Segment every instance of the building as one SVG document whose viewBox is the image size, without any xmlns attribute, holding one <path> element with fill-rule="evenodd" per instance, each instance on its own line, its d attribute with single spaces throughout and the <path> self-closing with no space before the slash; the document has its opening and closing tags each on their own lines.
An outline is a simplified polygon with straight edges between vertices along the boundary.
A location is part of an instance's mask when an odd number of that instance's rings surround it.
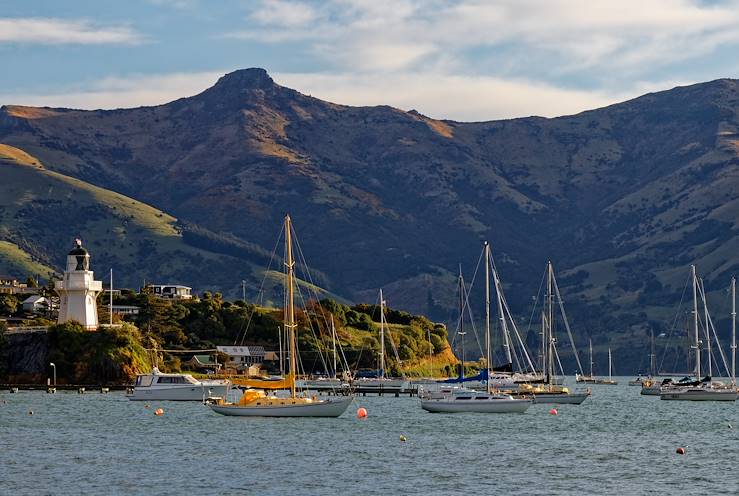
<svg viewBox="0 0 739 496">
<path fill-rule="evenodd" d="M 238 370 L 248 369 L 250 366 L 263 364 L 265 357 L 265 349 L 261 346 L 217 346 L 217 351 L 224 354 L 228 355 L 229 359 L 225 366 L 231 368 L 235 368 Z"/>
<path fill-rule="evenodd" d="M 96 301 L 97 296 L 102 290 L 102 282 L 94 280 L 94 273 L 90 269 L 90 256 L 86 249 L 82 247 L 82 241 L 76 238 L 75 246 L 68 254 L 66 268 L 62 281 L 56 281 L 55 286 L 60 298 L 60 305 L 58 323 L 62 323 L 70 321 L 77 321 L 87 330 L 96 330 L 98 326 L 98 317 Z"/>
<path fill-rule="evenodd" d="M 191 359 L 183 363 L 188 369 L 198 371 L 211 371 L 215 372 L 219 370 L 222 366 L 222 364 L 216 362 L 213 355 L 194 355 Z"/>
<path fill-rule="evenodd" d="M 112 312 L 114 315 L 118 315 L 122 317 L 134 315 L 139 315 L 140 307 L 132 305 L 112 305 Z"/>
<path fill-rule="evenodd" d="M 192 298 L 192 288 L 187 286 L 171 284 L 158 285 L 152 284 L 148 284 L 141 292 L 147 292 L 157 297 L 166 298 L 177 300 L 186 300 Z"/>
<path fill-rule="evenodd" d="M 46 312 L 49 308 L 49 303 L 47 299 L 39 295 L 32 295 L 25 299 L 22 303 L 22 307 L 24 312 L 35 313 L 39 313 Z"/>
<path fill-rule="evenodd" d="M 39 292 L 39 288 L 30 287 L 25 283 L 20 282 L 17 278 L 10 276 L 0 275 L 0 294 L 36 294 Z"/>
</svg>

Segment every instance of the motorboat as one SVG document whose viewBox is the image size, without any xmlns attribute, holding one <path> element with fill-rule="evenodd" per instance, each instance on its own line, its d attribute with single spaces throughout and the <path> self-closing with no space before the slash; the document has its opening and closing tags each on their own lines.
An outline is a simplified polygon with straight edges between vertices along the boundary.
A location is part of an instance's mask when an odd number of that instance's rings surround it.
<svg viewBox="0 0 739 496">
<path fill-rule="evenodd" d="M 523 385 L 519 385 L 519 393 L 532 396 L 535 404 L 573 404 L 577 405 L 581 404 L 592 395 L 592 391 L 589 387 L 585 389 L 581 388 L 571 391 L 568 387 L 559 385 L 549 384 L 537 384 Z"/>
<path fill-rule="evenodd" d="M 428 391 L 423 390 L 419 391 L 419 395 L 421 406 L 425 411 L 436 413 L 460 413 L 465 412 L 488 413 L 524 413 L 533 403 L 532 398 L 515 398 L 509 394 L 479 391 L 463 387 L 454 386 Z"/>
<path fill-rule="evenodd" d="M 197 380 L 191 374 L 173 373 L 163 373 L 155 366 L 150 374 L 138 374 L 132 392 L 127 395 L 130 400 L 139 401 L 143 400 L 158 401 L 166 400 L 173 401 L 202 401 L 213 396 L 225 397 L 231 384 L 228 380 Z"/>
</svg>

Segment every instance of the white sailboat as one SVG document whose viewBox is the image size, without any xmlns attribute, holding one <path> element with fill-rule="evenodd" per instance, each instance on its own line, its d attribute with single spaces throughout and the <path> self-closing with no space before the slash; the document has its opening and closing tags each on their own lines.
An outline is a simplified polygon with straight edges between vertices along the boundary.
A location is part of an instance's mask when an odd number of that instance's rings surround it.
<svg viewBox="0 0 739 496">
<path fill-rule="evenodd" d="M 411 388 L 410 381 L 404 377 L 400 378 L 386 377 L 386 366 L 385 353 L 386 349 L 385 340 L 386 333 L 385 302 L 382 289 L 380 289 L 379 300 L 380 298 L 380 327 L 379 331 L 380 343 L 380 348 L 378 356 L 379 362 L 379 372 L 377 377 L 366 377 L 354 379 L 351 386 L 368 392 L 378 391 L 391 392 L 405 391 Z M 392 336 L 389 337 L 394 350 L 395 345 L 392 342 Z"/>
<path fill-rule="evenodd" d="M 420 403 L 422 408 L 427 411 L 437 413 L 459 413 L 464 412 L 487 413 L 524 413 L 531 405 L 533 400 L 526 398 L 515 398 L 509 394 L 494 392 L 491 388 L 491 382 L 487 380 L 486 391 L 477 391 L 461 386 L 452 386 L 430 391 L 419 390 Z M 486 241 L 484 245 L 485 255 L 485 279 L 486 283 L 485 292 L 486 328 L 486 359 L 487 367 L 491 370 L 492 358 L 492 337 L 490 331 L 490 279 L 489 275 L 490 261 L 490 247 Z M 463 300 L 461 307 L 463 311 L 465 305 Z M 465 294 L 463 287 L 461 294 Z M 462 361 L 462 370 L 465 365 Z"/>
<path fill-rule="evenodd" d="M 576 350 L 555 277 L 551 260 L 547 264 L 547 303 L 542 315 L 542 370 L 545 376 L 544 384 L 523 384 L 519 386 L 519 391 L 534 395 L 534 403 L 581 404 L 592 394 L 590 389 L 572 391 L 567 387 L 555 383 L 555 361 L 559 363 L 556 347 L 556 340 L 554 324 L 555 318 L 554 299 L 556 294 L 560 311 L 573 349 L 573 353 L 579 369 L 582 374 L 582 367 Z"/>
<path fill-rule="evenodd" d="M 247 389 L 237 403 L 230 403 L 222 398 L 208 402 L 210 408 L 218 414 L 230 416 L 294 417 L 337 417 L 344 413 L 353 400 L 352 396 L 319 397 L 299 394 L 296 386 L 297 364 L 297 327 L 295 319 L 294 300 L 294 263 L 292 249 L 292 231 L 290 215 L 286 215 L 285 220 L 285 287 L 287 294 L 286 302 L 287 306 L 285 327 L 287 332 L 289 371 L 285 379 L 290 391 L 290 396 L 285 398 L 270 394 L 261 389 Z"/>
<path fill-rule="evenodd" d="M 695 265 L 691 265 L 691 270 L 693 293 L 693 322 L 695 357 L 695 376 L 696 380 L 692 385 L 678 386 L 663 386 L 659 395 L 662 400 L 703 401 L 737 401 L 737 390 L 734 384 L 728 387 L 724 384 L 711 381 L 710 375 L 704 379 L 701 379 L 701 342 L 699 331 L 698 297 L 699 285 Z M 709 360 L 709 375 L 711 368 L 711 337 L 708 330 L 710 323 L 705 296 L 705 291 L 700 288 L 703 295 L 704 309 L 706 320 L 707 347 Z"/>
</svg>

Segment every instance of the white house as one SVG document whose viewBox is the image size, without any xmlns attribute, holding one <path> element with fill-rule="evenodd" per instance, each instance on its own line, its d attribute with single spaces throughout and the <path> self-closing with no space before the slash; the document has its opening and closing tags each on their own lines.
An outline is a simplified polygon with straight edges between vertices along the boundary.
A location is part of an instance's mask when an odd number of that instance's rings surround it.
<svg viewBox="0 0 739 496">
<path fill-rule="evenodd" d="M 143 289 L 158 297 L 178 300 L 192 299 L 192 288 L 183 285 L 167 284 L 162 285 L 149 284 Z"/>
<path fill-rule="evenodd" d="M 24 312 L 39 313 L 47 310 L 49 303 L 47 299 L 39 295 L 32 295 L 24 300 L 22 303 L 22 307 Z"/>
<path fill-rule="evenodd" d="M 265 356 L 265 349 L 261 346 L 217 346 L 217 351 L 229 356 L 229 360 L 226 365 L 230 367 L 239 368 L 247 368 L 252 365 L 257 365 L 263 363 Z"/>
</svg>

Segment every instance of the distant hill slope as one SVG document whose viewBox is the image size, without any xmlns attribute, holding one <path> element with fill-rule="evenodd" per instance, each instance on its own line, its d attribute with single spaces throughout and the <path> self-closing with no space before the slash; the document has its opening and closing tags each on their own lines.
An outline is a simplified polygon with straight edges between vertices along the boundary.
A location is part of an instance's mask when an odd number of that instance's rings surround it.
<svg viewBox="0 0 739 496">
<path fill-rule="evenodd" d="M 115 267 L 114 284 L 138 287 L 145 281 L 193 284 L 201 289 L 240 287 L 241 278 L 233 275 L 235 270 L 246 271 L 252 285 L 259 275 L 251 264 L 233 257 L 189 246 L 183 239 L 182 231 L 175 218 L 157 209 L 128 197 L 46 169 L 40 160 L 15 147 L 0 143 L 0 272 L 21 275 L 37 274 L 46 277 L 52 272 L 60 273 L 74 237 L 82 236 L 92 255 L 92 264 L 98 278 L 106 278 L 108 267 Z"/>
<path fill-rule="evenodd" d="M 679 299 L 690 262 L 696 262 L 712 295 L 718 296 L 732 273 L 739 272 L 737 222 L 739 207 L 739 83 L 725 79 L 652 94 L 601 109 L 553 119 L 535 117 L 478 123 L 439 121 L 389 107 L 350 107 L 322 101 L 278 85 L 260 68 L 229 73 L 201 94 L 155 107 L 96 111 L 5 106 L 0 111 L 0 140 L 41 159 L 54 171 L 130 196 L 233 241 L 271 251 L 276 227 L 287 210 L 292 213 L 307 259 L 324 274 L 322 285 L 350 299 L 370 300 L 383 285 L 392 305 L 448 321 L 454 310 L 454 274 L 459 261 L 471 273 L 484 238 L 490 240 L 515 313 L 527 317 L 547 259 L 555 262 L 577 335 L 592 335 L 601 343 L 610 338 L 628 343 L 643 340 L 643 331 L 631 332 L 641 325 L 664 326 Z M 97 231 L 102 244 L 109 233 Z M 725 313 L 725 297 L 716 313 Z"/>
</svg>

